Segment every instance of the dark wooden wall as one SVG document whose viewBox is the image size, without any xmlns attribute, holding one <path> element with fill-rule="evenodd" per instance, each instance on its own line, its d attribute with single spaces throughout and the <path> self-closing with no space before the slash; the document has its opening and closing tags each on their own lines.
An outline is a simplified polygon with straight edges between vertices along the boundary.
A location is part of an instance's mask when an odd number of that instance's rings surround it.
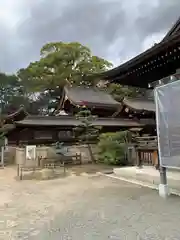
<svg viewBox="0 0 180 240">
<path fill-rule="evenodd" d="M 29 144 L 37 144 L 35 145 L 42 144 L 50 144 L 54 143 L 58 141 L 66 142 L 73 141 L 73 139 L 72 128 L 68 129 L 67 127 L 66 129 L 59 127 L 61 128 L 49 127 L 17 127 L 17 128 L 8 134 L 8 141 L 10 145 Z"/>
<path fill-rule="evenodd" d="M 7 137 L 8 137 L 8 141 L 10 145 L 29 144 L 41 145 L 42 144 L 50 144 L 54 143 L 58 141 L 63 142 L 66 144 L 73 143 L 77 141 L 74 137 L 73 132 L 73 127 L 67 127 L 63 126 L 59 127 L 38 127 L 30 126 L 28 127 L 18 127 L 14 130 L 9 133 Z M 101 133 L 110 132 L 114 132 L 123 130 L 128 129 L 124 127 L 110 126 L 106 126 L 108 127 L 103 127 L 100 132 Z"/>
</svg>

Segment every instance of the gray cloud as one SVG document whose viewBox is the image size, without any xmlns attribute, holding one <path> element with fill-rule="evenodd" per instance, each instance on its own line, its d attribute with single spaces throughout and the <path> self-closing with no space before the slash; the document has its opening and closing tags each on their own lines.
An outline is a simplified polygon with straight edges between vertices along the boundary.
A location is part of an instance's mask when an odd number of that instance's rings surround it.
<svg viewBox="0 0 180 240">
<path fill-rule="evenodd" d="M 151 8 L 150 9 L 148 13 L 144 12 L 145 7 L 147 6 L 143 3 L 141 4 L 139 8 L 139 12 L 141 13 L 141 16 L 137 19 L 136 24 L 138 31 L 138 32 L 142 37 L 142 38 L 152 33 L 166 32 L 173 24 L 177 19 L 180 15 L 180 1 L 178 0 L 171 0 L 173 1 L 165 0 L 161 0 L 158 5 Z"/>
<path fill-rule="evenodd" d="M 43 44 L 52 41 L 78 41 L 88 46 L 92 49 L 93 53 L 112 60 L 118 59 L 119 63 L 128 57 L 130 57 L 142 51 L 142 45 L 145 39 L 153 34 L 166 33 L 179 16 L 180 8 L 180 0 L 151 0 L 151 1 L 137 0 L 129 1 L 131 0 L 93 0 L 89 1 L 79 0 L 68 0 L 63 2 L 56 0 L 50 0 L 33 1 L 27 0 L 22 2 L 20 10 L 21 16 L 21 20 L 13 30 L 1 24 L 0 26 L 3 31 L 0 35 L 1 39 L 0 46 L 1 53 L 0 58 L 0 70 L 9 71 L 15 71 L 19 68 L 25 66 L 31 61 L 36 60 L 39 56 L 39 51 Z"/>
<path fill-rule="evenodd" d="M 177 20 L 180 16 L 180 0 L 174 0 L 170 1 L 168 0 L 159 0 L 155 5 L 155 1 L 149 1 L 149 5 L 148 3 L 142 0 L 138 7 L 138 15 L 135 20 L 131 27 L 131 31 L 126 32 L 124 39 L 124 49 L 119 52 L 119 57 L 123 59 L 127 59 L 126 56 L 130 56 L 132 57 L 141 52 L 142 52 L 143 43 L 145 40 L 147 38 L 157 34 L 160 35 L 165 35 L 167 32 Z M 127 18 L 129 14 L 131 14 L 127 13 Z"/>
</svg>

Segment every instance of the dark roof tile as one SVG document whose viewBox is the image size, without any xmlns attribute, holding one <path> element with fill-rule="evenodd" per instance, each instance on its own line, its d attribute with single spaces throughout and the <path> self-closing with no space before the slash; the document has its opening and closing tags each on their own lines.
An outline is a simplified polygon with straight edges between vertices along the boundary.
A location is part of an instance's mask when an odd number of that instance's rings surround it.
<svg viewBox="0 0 180 240">
<path fill-rule="evenodd" d="M 68 126 L 72 127 L 76 126 L 80 124 L 80 121 L 75 118 L 76 117 L 62 116 L 57 116 L 59 117 L 51 116 L 53 117 L 45 116 L 30 116 L 24 119 L 24 120 L 16 122 L 16 125 L 19 126 L 63 126 Z M 94 121 L 94 125 L 99 126 L 108 126 L 127 127 L 125 126 L 134 127 L 139 127 L 144 125 L 145 124 L 141 124 L 137 121 L 134 121 L 129 119 L 107 118 L 99 118 Z"/>
<path fill-rule="evenodd" d="M 139 99 L 134 98 L 130 99 L 132 98 L 126 98 L 123 100 L 123 104 L 135 110 L 142 110 L 154 112 L 156 111 L 156 109 L 154 101 L 149 99 L 145 99 L 139 98 Z"/>
<path fill-rule="evenodd" d="M 81 87 L 77 87 L 67 88 L 66 86 L 65 91 L 67 96 L 74 104 L 78 105 L 82 105 L 98 107 L 111 107 L 115 108 L 119 107 L 120 103 L 113 99 L 113 97 L 109 94 L 103 91 L 101 91 L 95 88 L 89 87 L 90 88 Z"/>
</svg>

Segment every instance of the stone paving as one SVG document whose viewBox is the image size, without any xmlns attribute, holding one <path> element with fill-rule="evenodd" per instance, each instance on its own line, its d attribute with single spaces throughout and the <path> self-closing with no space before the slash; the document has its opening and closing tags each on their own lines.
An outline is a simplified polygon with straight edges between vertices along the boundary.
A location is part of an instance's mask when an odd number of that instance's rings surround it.
<svg viewBox="0 0 180 240">
<path fill-rule="evenodd" d="M 120 178 L 121 179 L 126 180 L 132 182 L 137 181 L 135 182 L 139 182 L 139 184 L 153 186 L 157 189 L 160 183 L 160 175 L 159 171 L 154 168 L 150 166 L 142 166 L 144 167 L 140 169 L 136 167 L 132 167 L 116 168 L 113 169 L 114 174 L 113 175 Z M 170 169 L 168 170 L 167 171 L 167 181 L 170 192 L 176 193 L 176 194 L 180 195 L 180 171 L 176 169 Z"/>
<path fill-rule="evenodd" d="M 103 176 L 82 174 L 84 176 L 71 176 L 66 178 L 47 181 L 14 181 L 10 178 L 6 179 L 1 177 L 1 185 L 0 189 L 2 197 L 0 203 L 0 239 L 19 239 L 42 240 L 97 240 L 104 240 L 108 239 L 117 240 L 143 240 L 147 239 L 162 240 L 170 240 L 180 239 L 180 198 L 172 196 L 166 200 L 159 197 L 157 192 L 153 190 Z"/>
</svg>

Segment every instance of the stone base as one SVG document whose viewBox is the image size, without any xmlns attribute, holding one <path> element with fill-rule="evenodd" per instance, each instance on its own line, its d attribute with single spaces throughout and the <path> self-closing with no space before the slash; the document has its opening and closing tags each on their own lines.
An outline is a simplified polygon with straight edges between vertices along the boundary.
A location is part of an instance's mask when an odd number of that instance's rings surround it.
<svg viewBox="0 0 180 240">
<path fill-rule="evenodd" d="M 170 194 L 168 186 L 169 185 L 159 184 L 159 196 L 164 197 L 162 198 L 167 198 Z"/>
<path fill-rule="evenodd" d="M 65 172 L 63 168 L 59 169 L 45 169 L 33 171 L 24 171 L 22 176 L 22 180 L 49 180 L 58 178 L 67 177 L 69 174 Z M 16 179 L 19 180 L 19 178 Z"/>
</svg>

